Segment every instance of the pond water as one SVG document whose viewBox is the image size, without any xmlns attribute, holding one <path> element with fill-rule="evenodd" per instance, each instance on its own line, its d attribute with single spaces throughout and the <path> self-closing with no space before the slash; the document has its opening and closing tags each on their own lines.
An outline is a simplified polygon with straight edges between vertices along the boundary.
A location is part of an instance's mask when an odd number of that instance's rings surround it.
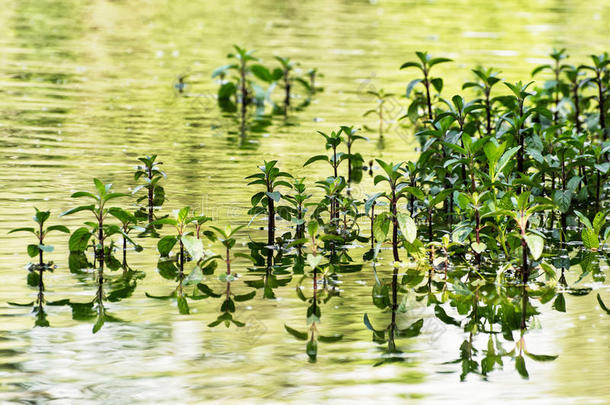
<svg viewBox="0 0 610 405">
<path fill-rule="evenodd" d="M 566 47 L 574 61 L 582 62 L 588 54 L 609 50 L 610 3 L 604 0 L 413 1 L 194 1 L 4 0 L 0 18 L 0 403 L 236 403 L 351 403 L 355 401 L 405 403 L 564 403 L 595 404 L 610 403 L 608 376 L 610 360 L 610 322 L 595 300 L 598 292 L 608 301 L 610 286 L 604 278 L 587 276 L 577 284 L 595 290 L 586 296 L 566 295 L 566 314 L 552 310 L 551 303 L 535 304 L 539 313 L 524 336 L 529 352 L 559 356 L 553 361 L 527 361 L 529 380 L 521 379 L 511 359 L 486 377 L 470 373 L 461 383 L 460 347 L 465 340 L 486 351 L 488 334 L 467 334 L 462 328 L 437 321 L 430 308 L 414 306 L 403 322 L 424 318 L 426 325 L 418 337 L 396 340 L 404 361 L 378 365 L 384 354 L 362 321 L 365 312 L 377 326 L 390 318 L 372 304 L 373 268 L 367 263 L 361 272 L 340 274 L 337 295 L 324 304 L 319 331 L 323 336 L 344 335 L 338 343 L 320 344 L 316 363 L 308 361 L 304 343 L 287 332 L 284 325 L 306 331 L 307 304 L 297 297 L 301 275 L 274 289 L 276 299 L 264 299 L 259 288 L 254 299 L 237 304 L 236 318 L 247 324 L 244 328 L 207 327 L 219 315 L 221 300 L 212 298 L 191 302 L 191 315 L 179 315 L 174 301 L 148 299 L 145 294 L 165 295 L 175 286 L 156 272 L 156 239 L 144 239 L 144 252 L 130 254 L 130 266 L 146 274 L 130 297 L 107 305 L 108 311 L 125 322 L 107 323 L 97 334 L 91 334 L 92 322 L 74 320 L 69 306 L 48 307 L 49 328 L 35 327 L 31 310 L 7 304 L 34 300 L 36 291 L 25 284 L 28 240 L 23 234 L 7 235 L 7 231 L 30 220 L 34 206 L 53 211 L 52 221 L 76 229 L 83 217 L 56 218 L 59 213 L 76 205 L 70 193 L 91 189 L 94 176 L 122 191 L 133 186 L 133 170 L 139 155 L 158 154 L 168 175 L 166 211 L 188 205 L 201 209 L 218 224 L 248 224 L 251 190 L 244 179 L 264 160 L 278 159 L 281 168 L 314 180 L 328 174 L 321 164 L 302 169 L 305 159 L 324 150 L 316 130 L 334 130 L 340 125 L 375 126 L 374 120 L 361 115 L 375 103 L 364 91 L 381 88 L 400 95 L 415 73 L 397 69 L 419 49 L 455 59 L 437 70 L 446 79 L 446 94 L 452 94 L 478 64 L 497 67 L 508 80 L 526 79 L 553 47 Z M 215 68 L 224 64 L 233 43 L 246 46 L 269 63 L 274 55 L 290 56 L 303 69 L 316 68 L 324 75 L 317 80 L 323 89 L 306 109 L 276 118 L 262 130 L 240 138 L 235 122 L 221 114 L 214 99 L 218 85 L 209 77 Z M 46 276 L 47 300 L 90 301 L 96 292 L 93 275 L 74 275 L 68 270 L 67 237 L 57 234 L 48 240 L 57 250 L 47 255 L 59 268 Z M 418 142 L 412 137 L 390 129 L 381 146 L 374 132 L 366 133 L 372 140 L 357 147 L 367 161 L 377 157 L 395 161 L 416 159 Z M 242 276 L 231 287 L 239 294 L 249 292 L 261 274 L 251 274 L 239 260 L 233 269 Z M 258 219 L 238 235 L 238 251 L 252 238 L 265 238 Z M 377 271 L 382 279 L 391 278 L 390 256 L 385 253 Z M 367 175 L 353 194 L 372 190 L 372 180 Z M 578 279 L 582 270 L 577 265 L 566 274 L 569 285 Z M 177 93 L 175 86 L 180 75 L 185 75 L 186 91 Z M 207 283 L 217 291 L 225 284 L 208 275 Z M 600 256 L 598 273 L 607 274 L 608 262 Z M 311 279 L 305 279 L 302 292 L 311 297 Z"/>
</svg>

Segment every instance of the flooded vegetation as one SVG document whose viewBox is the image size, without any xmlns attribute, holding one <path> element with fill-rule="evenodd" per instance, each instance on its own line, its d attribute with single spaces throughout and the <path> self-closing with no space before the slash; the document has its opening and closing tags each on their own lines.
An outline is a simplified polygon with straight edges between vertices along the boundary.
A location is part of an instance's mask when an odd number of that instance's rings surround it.
<svg viewBox="0 0 610 405">
<path fill-rule="evenodd" d="M 123 403 L 232 401 L 306 403 L 386 400 L 395 403 L 480 402 L 501 399 L 508 403 L 604 403 L 610 401 L 607 379 L 610 291 L 607 279 L 610 248 L 610 61 L 605 31 L 610 11 L 604 3 L 533 5 L 519 12 L 524 21 L 506 27 L 503 21 L 520 6 L 510 1 L 503 11 L 481 2 L 479 20 L 450 23 L 447 14 L 469 15 L 458 5 L 441 2 L 406 5 L 391 2 L 260 5 L 248 7 L 236 1 L 228 15 L 215 4 L 152 4 L 141 9 L 123 2 L 60 3 L 12 2 L 4 15 L 5 78 L 1 120 L 3 161 L 0 215 L 2 248 L 0 399 L 9 403 L 72 402 Z M 357 23 L 350 28 L 328 18 L 349 12 Z M 225 30 L 222 21 L 243 21 L 242 27 Z M 26 23 L 23 16 L 36 16 L 43 24 Z M 82 26 L 66 22 L 86 15 Z"/>
</svg>

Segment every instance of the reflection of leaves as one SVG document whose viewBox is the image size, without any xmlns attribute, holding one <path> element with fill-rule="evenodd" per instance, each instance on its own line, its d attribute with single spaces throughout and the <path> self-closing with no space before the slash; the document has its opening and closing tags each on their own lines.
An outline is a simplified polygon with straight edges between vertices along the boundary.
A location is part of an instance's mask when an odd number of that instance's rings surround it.
<svg viewBox="0 0 610 405">
<path fill-rule="evenodd" d="M 525 354 L 532 359 L 536 361 L 552 361 L 558 358 L 558 356 L 556 355 L 538 355 L 530 353 L 526 351 Z"/>
<path fill-rule="evenodd" d="M 521 376 L 526 379 L 529 379 L 529 375 L 527 370 L 523 356 L 520 355 L 516 357 L 515 361 L 515 365 L 516 369 Z"/>
<path fill-rule="evenodd" d="M 610 315 L 610 309 L 608 309 L 602 300 L 600 295 L 598 292 L 597 296 L 597 300 L 600 306 L 606 313 Z"/>
<path fill-rule="evenodd" d="M 177 298 L 177 303 L 180 315 L 181 314 L 189 314 L 189 308 L 188 303 L 185 297 L 181 295 L 180 294 Z"/>
<path fill-rule="evenodd" d="M 439 305 L 436 305 L 434 311 L 437 318 L 443 322 L 447 324 L 453 325 L 460 326 L 460 322 L 448 315 L 444 309 Z"/>
<path fill-rule="evenodd" d="M 552 308 L 558 311 L 562 312 L 566 312 L 566 305 L 564 295 L 561 293 L 559 293 L 556 298 L 552 305 Z"/>
<path fill-rule="evenodd" d="M 401 337 L 414 337 L 419 335 L 424 322 L 423 319 L 419 319 L 419 320 L 415 322 L 408 327 L 404 329 L 398 329 L 397 331 L 397 335 Z"/>
<path fill-rule="evenodd" d="M 312 339 L 307 344 L 306 348 L 306 352 L 309 357 L 311 361 L 315 361 L 315 360 L 317 356 L 317 341 L 316 341 Z"/>
<path fill-rule="evenodd" d="M 307 340 L 308 338 L 308 334 L 305 332 L 301 332 L 294 329 L 286 325 L 284 325 L 287 332 L 289 333 L 296 338 L 300 340 Z"/>
</svg>

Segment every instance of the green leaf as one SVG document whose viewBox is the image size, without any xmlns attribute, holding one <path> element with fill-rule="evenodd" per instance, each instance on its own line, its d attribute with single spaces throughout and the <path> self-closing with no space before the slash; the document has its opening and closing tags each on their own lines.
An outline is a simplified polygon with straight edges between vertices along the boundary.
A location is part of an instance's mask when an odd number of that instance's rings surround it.
<svg viewBox="0 0 610 405">
<path fill-rule="evenodd" d="M 303 166 L 307 166 L 312 163 L 316 161 L 320 161 L 323 160 L 328 162 L 329 160 L 329 158 L 327 156 L 323 155 L 317 155 L 308 159 L 303 165 Z"/>
<path fill-rule="evenodd" d="M 98 200 L 98 197 L 91 193 L 82 191 L 72 193 L 71 198 L 73 198 L 88 197 L 93 199 Z"/>
<path fill-rule="evenodd" d="M 417 236 L 417 227 L 414 221 L 409 214 L 403 213 L 397 213 L 397 219 L 401 233 L 408 243 L 413 243 Z"/>
<path fill-rule="evenodd" d="M 510 149 L 503 154 L 496 165 L 496 173 L 500 173 L 508 163 L 513 156 L 517 153 L 521 146 L 517 146 Z"/>
<path fill-rule="evenodd" d="M 597 250 L 600 246 L 600 242 L 598 236 L 594 230 L 589 228 L 583 228 L 581 235 L 583 243 L 584 246 L 589 249 L 593 250 Z"/>
<path fill-rule="evenodd" d="M 204 248 L 201 240 L 196 238 L 195 236 L 189 235 L 183 235 L 181 238 L 182 244 L 183 242 L 184 247 L 188 252 L 196 263 L 204 257 Z"/>
<path fill-rule="evenodd" d="M 88 248 L 89 241 L 92 236 L 92 232 L 86 227 L 82 227 L 75 230 L 72 234 L 69 239 L 69 248 L 70 252 L 83 252 Z"/>
<path fill-rule="evenodd" d="M 178 241 L 176 236 L 168 235 L 160 239 L 157 245 L 158 250 L 162 257 L 163 256 L 167 256 Z"/>
<path fill-rule="evenodd" d="M 95 210 L 95 205 L 88 205 L 84 206 L 80 206 L 72 209 L 70 209 L 64 212 L 59 215 L 60 217 L 73 214 L 77 212 L 84 211 L 89 211 L 94 212 Z"/>
<path fill-rule="evenodd" d="M 541 256 L 543 251 L 544 245 L 544 240 L 541 236 L 534 234 L 526 234 L 525 238 L 527 245 L 534 260 L 538 260 Z"/>
<path fill-rule="evenodd" d="M 556 190 L 553 196 L 553 201 L 558 208 L 562 213 L 567 213 L 571 204 L 572 198 L 573 193 L 569 190 Z"/>
<path fill-rule="evenodd" d="M 388 216 L 384 215 L 379 215 L 376 219 L 373 225 L 373 230 L 374 236 L 378 243 L 382 243 L 386 240 L 389 231 L 390 223 Z"/>
<path fill-rule="evenodd" d="M 27 252 L 30 257 L 34 257 L 38 255 L 39 253 L 39 249 L 38 245 L 34 244 L 29 244 L 27 247 Z"/>
<path fill-rule="evenodd" d="M 54 251 L 54 247 L 50 245 L 45 245 L 39 244 L 38 247 L 41 250 L 49 253 Z"/>
<path fill-rule="evenodd" d="M 51 225 L 53 226 L 49 226 L 46 230 L 46 232 L 59 231 L 59 232 L 68 233 L 69 235 L 70 231 L 69 228 L 65 227 L 67 226 L 59 225 Z"/>
<path fill-rule="evenodd" d="M 36 235 L 36 231 L 31 227 L 24 227 L 22 228 L 16 228 L 9 231 L 8 234 L 10 234 L 16 232 L 29 232 L 35 235 Z"/>
<path fill-rule="evenodd" d="M 276 192 L 265 192 L 266 195 L 277 203 L 278 202 L 279 202 L 281 198 L 281 194 L 279 192 L 275 191 Z"/>
<path fill-rule="evenodd" d="M 32 271 L 30 272 L 28 272 L 27 279 L 27 284 L 32 287 L 36 287 L 39 286 L 40 281 L 40 277 L 38 272 Z"/>
<path fill-rule="evenodd" d="M 486 249 L 487 247 L 485 243 L 481 242 L 474 242 L 471 244 L 472 250 L 479 254 L 483 253 Z"/>
<path fill-rule="evenodd" d="M 303 341 L 308 339 L 308 334 L 305 332 L 301 332 L 290 327 L 284 324 L 286 331 L 299 340 L 303 340 Z"/>
<path fill-rule="evenodd" d="M 322 255 L 318 255 L 308 254 L 307 257 L 307 262 L 309 266 L 313 269 L 314 269 L 319 265 L 322 260 L 323 256 Z"/>
<path fill-rule="evenodd" d="M 193 269 L 183 281 L 184 286 L 185 285 L 191 285 L 200 283 L 203 279 L 203 274 L 201 269 L 199 266 L 195 266 Z"/>
</svg>

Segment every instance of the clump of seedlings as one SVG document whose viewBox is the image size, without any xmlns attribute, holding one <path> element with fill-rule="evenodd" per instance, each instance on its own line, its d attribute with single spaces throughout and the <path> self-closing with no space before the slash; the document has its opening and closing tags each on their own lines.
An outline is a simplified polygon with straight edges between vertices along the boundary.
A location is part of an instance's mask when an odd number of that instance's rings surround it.
<svg viewBox="0 0 610 405">
<path fill-rule="evenodd" d="M 160 257 L 157 267 L 159 274 L 165 279 L 178 281 L 178 286 L 167 296 L 156 296 L 146 293 L 147 297 L 162 299 L 176 298 L 179 314 L 189 314 L 190 310 L 187 299 L 188 295 L 185 291 L 186 287 L 196 285 L 201 282 L 203 276 L 213 274 L 217 266 L 215 260 L 219 257 L 210 251 L 206 251 L 200 236 L 203 235 L 211 241 L 215 240 L 214 233 L 207 231 L 201 233 L 201 225 L 211 219 L 200 215 L 192 217 L 192 212 L 189 205 L 173 212 L 173 217 L 162 218 L 154 221 L 152 225 L 168 225 L 174 227 L 175 233 L 161 238 L 157 244 Z M 194 264 L 187 276 L 186 265 L 190 262 Z M 204 298 L 193 293 L 189 298 L 196 299 Z M 188 228 L 195 227 L 197 233 L 195 234 Z"/>
</svg>

